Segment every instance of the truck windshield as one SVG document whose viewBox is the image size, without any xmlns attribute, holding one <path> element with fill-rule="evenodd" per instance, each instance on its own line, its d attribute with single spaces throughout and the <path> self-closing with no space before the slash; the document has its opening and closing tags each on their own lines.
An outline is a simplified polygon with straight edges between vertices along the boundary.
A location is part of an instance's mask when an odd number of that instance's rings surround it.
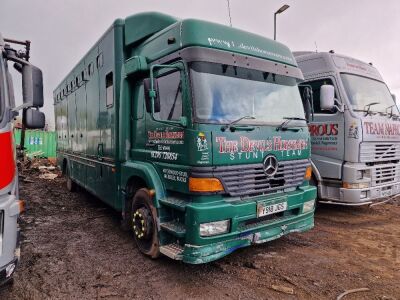
<svg viewBox="0 0 400 300">
<path fill-rule="evenodd" d="M 304 118 L 304 112 L 300 95 L 294 78 L 233 66 L 213 63 L 195 62 L 190 65 L 190 69 L 193 92 L 195 112 L 197 122 L 227 124 L 244 116 L 250 116 L 247 118 L 243 118 L 240 122 L 246 124 L 280 124 L 286 118 Z"/>
<path fill-rule="evenodd" d="M 373 79 L 351 74 L 341 74 L 341 76 L 346 92 L 353 110 L 358 111 L 363 111 L 367 109 L 369 104 L 376 103 L 376 104 L 370 106 L 370 111 L 376 112 L 387 113 L 391 111 L 391 107 L 393 107 L 393 113 L 398 114 L 399 112 L 391 95 L 388 88 L 385 83 Z"/>
</svg>

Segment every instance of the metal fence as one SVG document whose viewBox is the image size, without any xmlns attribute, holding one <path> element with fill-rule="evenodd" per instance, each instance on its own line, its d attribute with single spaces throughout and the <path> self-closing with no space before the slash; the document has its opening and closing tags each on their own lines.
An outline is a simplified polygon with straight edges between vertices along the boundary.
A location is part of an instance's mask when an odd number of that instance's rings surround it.
<svg viewBox="0 0 400 300">
<path fill-rule="evenodd" d="M 33 158 L 31 157 L 46 158 L 56 158 L 56 132 L 52 131 L 51 132 L 40 130 L 25 130 L 25 151 L 27 156 Z M 14 137 L 16 145 L 20 145 L 21 135 L 21 129 L 14 129 Z"/>
</svg>

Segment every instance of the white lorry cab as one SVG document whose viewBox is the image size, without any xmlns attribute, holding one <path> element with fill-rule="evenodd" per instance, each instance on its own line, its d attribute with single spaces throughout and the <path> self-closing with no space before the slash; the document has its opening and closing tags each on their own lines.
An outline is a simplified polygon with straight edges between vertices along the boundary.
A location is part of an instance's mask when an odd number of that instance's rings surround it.
<svg viewBox="0 0 400 300">
<path fill-rule="evenodd" d="M 312 148 L 313 180 L 318 187 L 319 202 L 348 205 L 363 205 L 385 200 L 389 197 L 400 193 L 400 119 L 394 96 L 390 92 L 378 71 L 371 63 L 366 63 L 331 51 L 327 53 L 305 52 L 294 52 L 296 60 L 304 75 L 305 81 L 302 85 L 311 87 L 313 94 L 312 106 L 314 114 L 309 126 Z"/>
</svg>

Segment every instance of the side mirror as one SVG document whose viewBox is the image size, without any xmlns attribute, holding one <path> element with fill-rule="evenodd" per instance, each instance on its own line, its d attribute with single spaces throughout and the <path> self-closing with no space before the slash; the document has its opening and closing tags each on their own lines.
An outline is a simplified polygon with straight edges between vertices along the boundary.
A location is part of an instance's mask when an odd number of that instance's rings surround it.
<svg viewBox="0 0 400 300">
<path fill-rule="evenodd" d="M 156 78 L 153 78 L 153 91 L 151 88 L 151 78 L 146 78 L 148 79 L 144 79 L 143 84 L 144 82 L 144 90 L 145 98 L 146 110 L 148 113 L 152 113 L 152 106 L 153 104 L 154 106 L 154 111 L 153 113 L 157 113 L 160 112 L 160 100 L 159 95 L 158 82 Z"/>
<path fill-rule="evenodd" d="M 391 94 L 394 101 L 396 104 L 396 95 L 395 94 Z"/>
<path fill-rule="evenodd" d="M 32 65 L 23 65 L 22 70 L 22 78 L 23 100 L 24 104 L 28 104 L 32 107 L 43 107 L 44 102 L 43 89 L 43 80 L 42 71 L 38 68 Z"/>
<path fill-rule="evenodd" d="M 44 113 L 43 113 L 38 110 L 30 108 L 24 110 L 23 121 L 26 128 L 31 129 L 41 129 L 45 127 L 45 117 Z"/>
<path fill-rule="evenodd" d="M 330 85 L 322 85 L 320 89 L 320 104 L 321 110 L 332 110 L 335 105 L 334 101 L 334 97 L 335 93 L 334 86 Z"/>
</svg>

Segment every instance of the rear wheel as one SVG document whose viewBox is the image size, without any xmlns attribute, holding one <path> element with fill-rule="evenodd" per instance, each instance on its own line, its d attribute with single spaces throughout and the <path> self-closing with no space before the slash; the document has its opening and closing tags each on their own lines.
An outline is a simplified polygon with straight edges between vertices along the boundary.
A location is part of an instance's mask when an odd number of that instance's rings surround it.
<svg viewBox="0 0 400 300">
<path fill-rule="evenodd" d="M 77 185 L 72 179 L 70 175 L 70 172 L 68 167 L 67 166 L 66 175 L 67 179 L 67 183 L 66 183 L 68 191 L 73 192 L 75 192 L 77 189 Z"/>
<path fill-rule="evenodd" d="M 155 208 L 151 202 L 151 198 L 147 189 L 143 188 L 138 190 L 135 194 L 132 202 L 131 217 L 131 224 L 134 237 L 136 244 L 141 252 L 146 255 L 152 258 L 156 258 L 160 255 L 159 248 L 159 243 L 157 225 L 157 213 Z"/>
</svg>

